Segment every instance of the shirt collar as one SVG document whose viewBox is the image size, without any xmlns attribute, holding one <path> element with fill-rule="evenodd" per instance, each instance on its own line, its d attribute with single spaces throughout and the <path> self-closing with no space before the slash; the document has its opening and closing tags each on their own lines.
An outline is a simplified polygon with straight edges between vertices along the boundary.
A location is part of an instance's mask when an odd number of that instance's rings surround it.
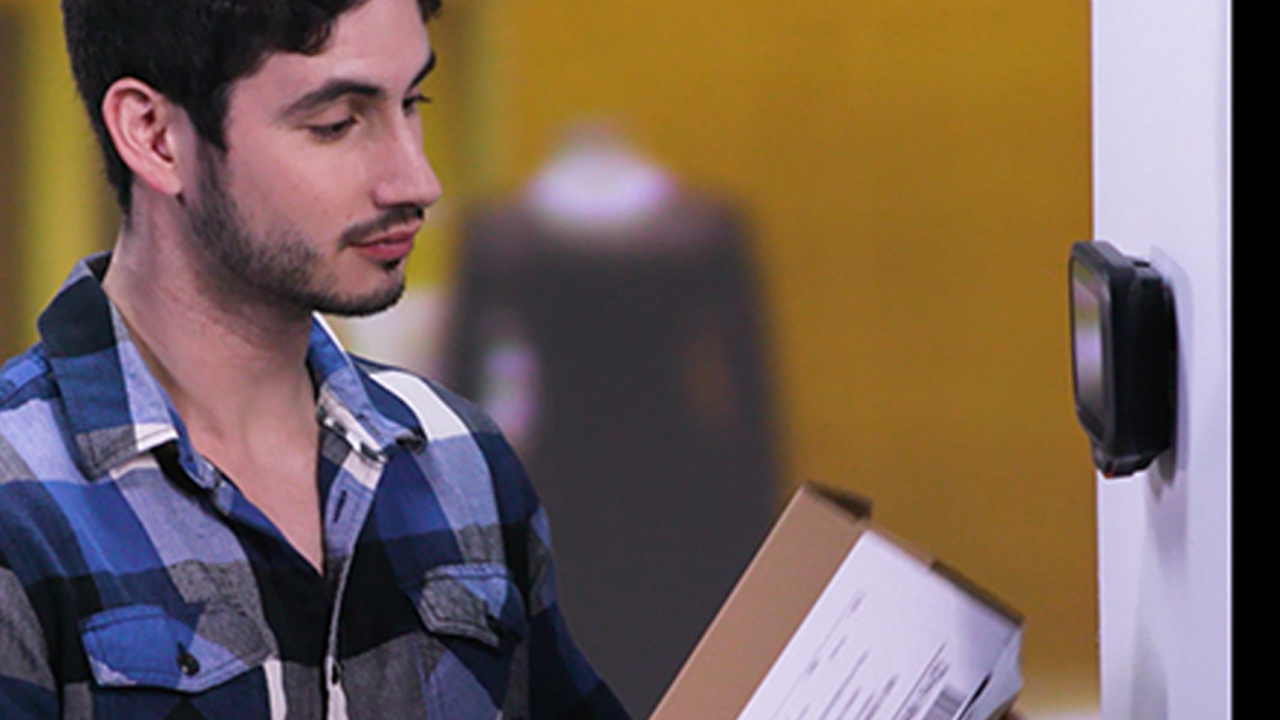
<svg viewBox="0 0 1280 720">
<path fill-rule="evenodd" d="M 80 261 L 38 320 L 38 329 L 51 372 L 59 391 L 78 465 L 88 478 L 98 478 L 134 458 L 169 442 L 178 442 L 180 458 L 193 458 L 183 425 L 165 391 L 147 368 L 119 313 L 102 290 L 101 282 L 111 258 L 105 251 Z M 379 411 L 371 401 L 364 376 L 319 315 L 313 319 L 307 361 L 318 390 L 318 413 L 337 413 L 353 419 L 365 444 L 384 454 L 399 442 L 411 442 L 422 437 L 423 430 Z M 199 485 L 211 484 L 212 478 L 188 465 L 188 470 Z"/>
<path fill-rule="evenodd" d="M 351 439 L 357 450 L 367 455 L 386 455 L 395 446 L 401 444 L 416 446 L 425 438 L 425 432 L 415 415 L 404 408 L 379 407 L 373 401 L 370 394 L 371 380 L 343 348 L 332 330 L 319 314 L 313 316 L 307 361 L 318 390 L 317 414 L 323 423 L 325 418 L 346 417 L 351 418 L 350 427 L 359 432 Z"/>
</svg>

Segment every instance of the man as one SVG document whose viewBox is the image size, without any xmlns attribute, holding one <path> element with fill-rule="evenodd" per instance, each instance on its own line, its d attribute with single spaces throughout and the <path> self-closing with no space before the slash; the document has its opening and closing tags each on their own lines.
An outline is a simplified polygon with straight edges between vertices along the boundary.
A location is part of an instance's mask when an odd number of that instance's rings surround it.
<svg viewBox="0 0 1280 720">
<path fill-rule="evenodd" d="M 0 718 L 235 718 L 612 718 L 626 715 L 570 641 L 557 608 L 545 519 L 515 457 L 492 424 L 461 401 L 417 377 L 347 356 L 314 312 L 365 315 L 394 304 L 404 285 L 404 264 L 424 212 L 441 192 L 420 147 L 420 85 L 435 61 L 424 25 L 438 0 L 63 0 L 67 38 L 77 84 L 97 132 L 124 217 L 114 251 L 82 261 L 39 320 L 41 342 L 0 371 Z"/>
</svg>

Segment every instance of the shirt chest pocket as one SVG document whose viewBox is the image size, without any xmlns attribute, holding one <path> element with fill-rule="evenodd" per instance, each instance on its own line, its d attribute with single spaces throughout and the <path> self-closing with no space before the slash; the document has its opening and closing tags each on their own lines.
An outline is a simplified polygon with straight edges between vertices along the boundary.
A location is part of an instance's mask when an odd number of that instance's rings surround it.
<svg viewBox="0 0 1280 720">
<path fill-rule="evenodd" d="M 429 570 L 421 577 L 402 582 L 402 589 L 408 594 L 423 624 L 430 633 L 438 636 L 467 638 L 496 649 L 518 642 L 523 639 L 527 631 L 524 602 L 518 589 L 511 580 L 505 567 L 495 564 L 465 563 L 440 565 Z"/>
<path fill-rule="evenodd" d="M 251 619 L 235 608 L 205 605 L 191 605 L 173 611 L 157 605 L 138 604 L 109 609 L 88 617 L 81 623 L 81 638 L 93 677 L 100 688 L 148 688 L 190 694 L 203 693 L 219 687 L 261 665 L 270 654 L 270 648 Z"/>
</svg>

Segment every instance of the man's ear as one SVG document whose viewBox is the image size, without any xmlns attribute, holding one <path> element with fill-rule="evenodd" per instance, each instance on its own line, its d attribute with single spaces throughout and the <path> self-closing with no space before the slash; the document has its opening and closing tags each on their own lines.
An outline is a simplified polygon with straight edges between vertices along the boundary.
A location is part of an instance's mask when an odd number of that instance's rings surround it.
<svg viewBox="0 0 1280 720">
<path fill-rule="evenodd" d="M 122 78 L 113 83 L 105 93 L 102 103 L 104 123 L 119 156 L 132 171 L 136 179 L 160 194 L 170 196 L 180 195 L 184 188 L 183 163 L 194 159 L 194 130 L 184 110 L 146 83 L 133 78 Z"/>
</svg>

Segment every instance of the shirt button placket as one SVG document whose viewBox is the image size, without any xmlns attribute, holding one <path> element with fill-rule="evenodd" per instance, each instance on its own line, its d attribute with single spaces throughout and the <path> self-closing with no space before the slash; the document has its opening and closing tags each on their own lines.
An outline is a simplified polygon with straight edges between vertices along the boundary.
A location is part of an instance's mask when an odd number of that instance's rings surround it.
<svg viewBox="0 0 1280 720">
<path fill-rule="evenodd" d="M 342 679 L 342 668 L 334 656 L 328 656 L 325 661 L 326 665 L 325 674 L 327 689 L 327 708 L 326 717 L 330 720 L 347 720 L 346 697 L 341 685 Z"/>
</svg>

